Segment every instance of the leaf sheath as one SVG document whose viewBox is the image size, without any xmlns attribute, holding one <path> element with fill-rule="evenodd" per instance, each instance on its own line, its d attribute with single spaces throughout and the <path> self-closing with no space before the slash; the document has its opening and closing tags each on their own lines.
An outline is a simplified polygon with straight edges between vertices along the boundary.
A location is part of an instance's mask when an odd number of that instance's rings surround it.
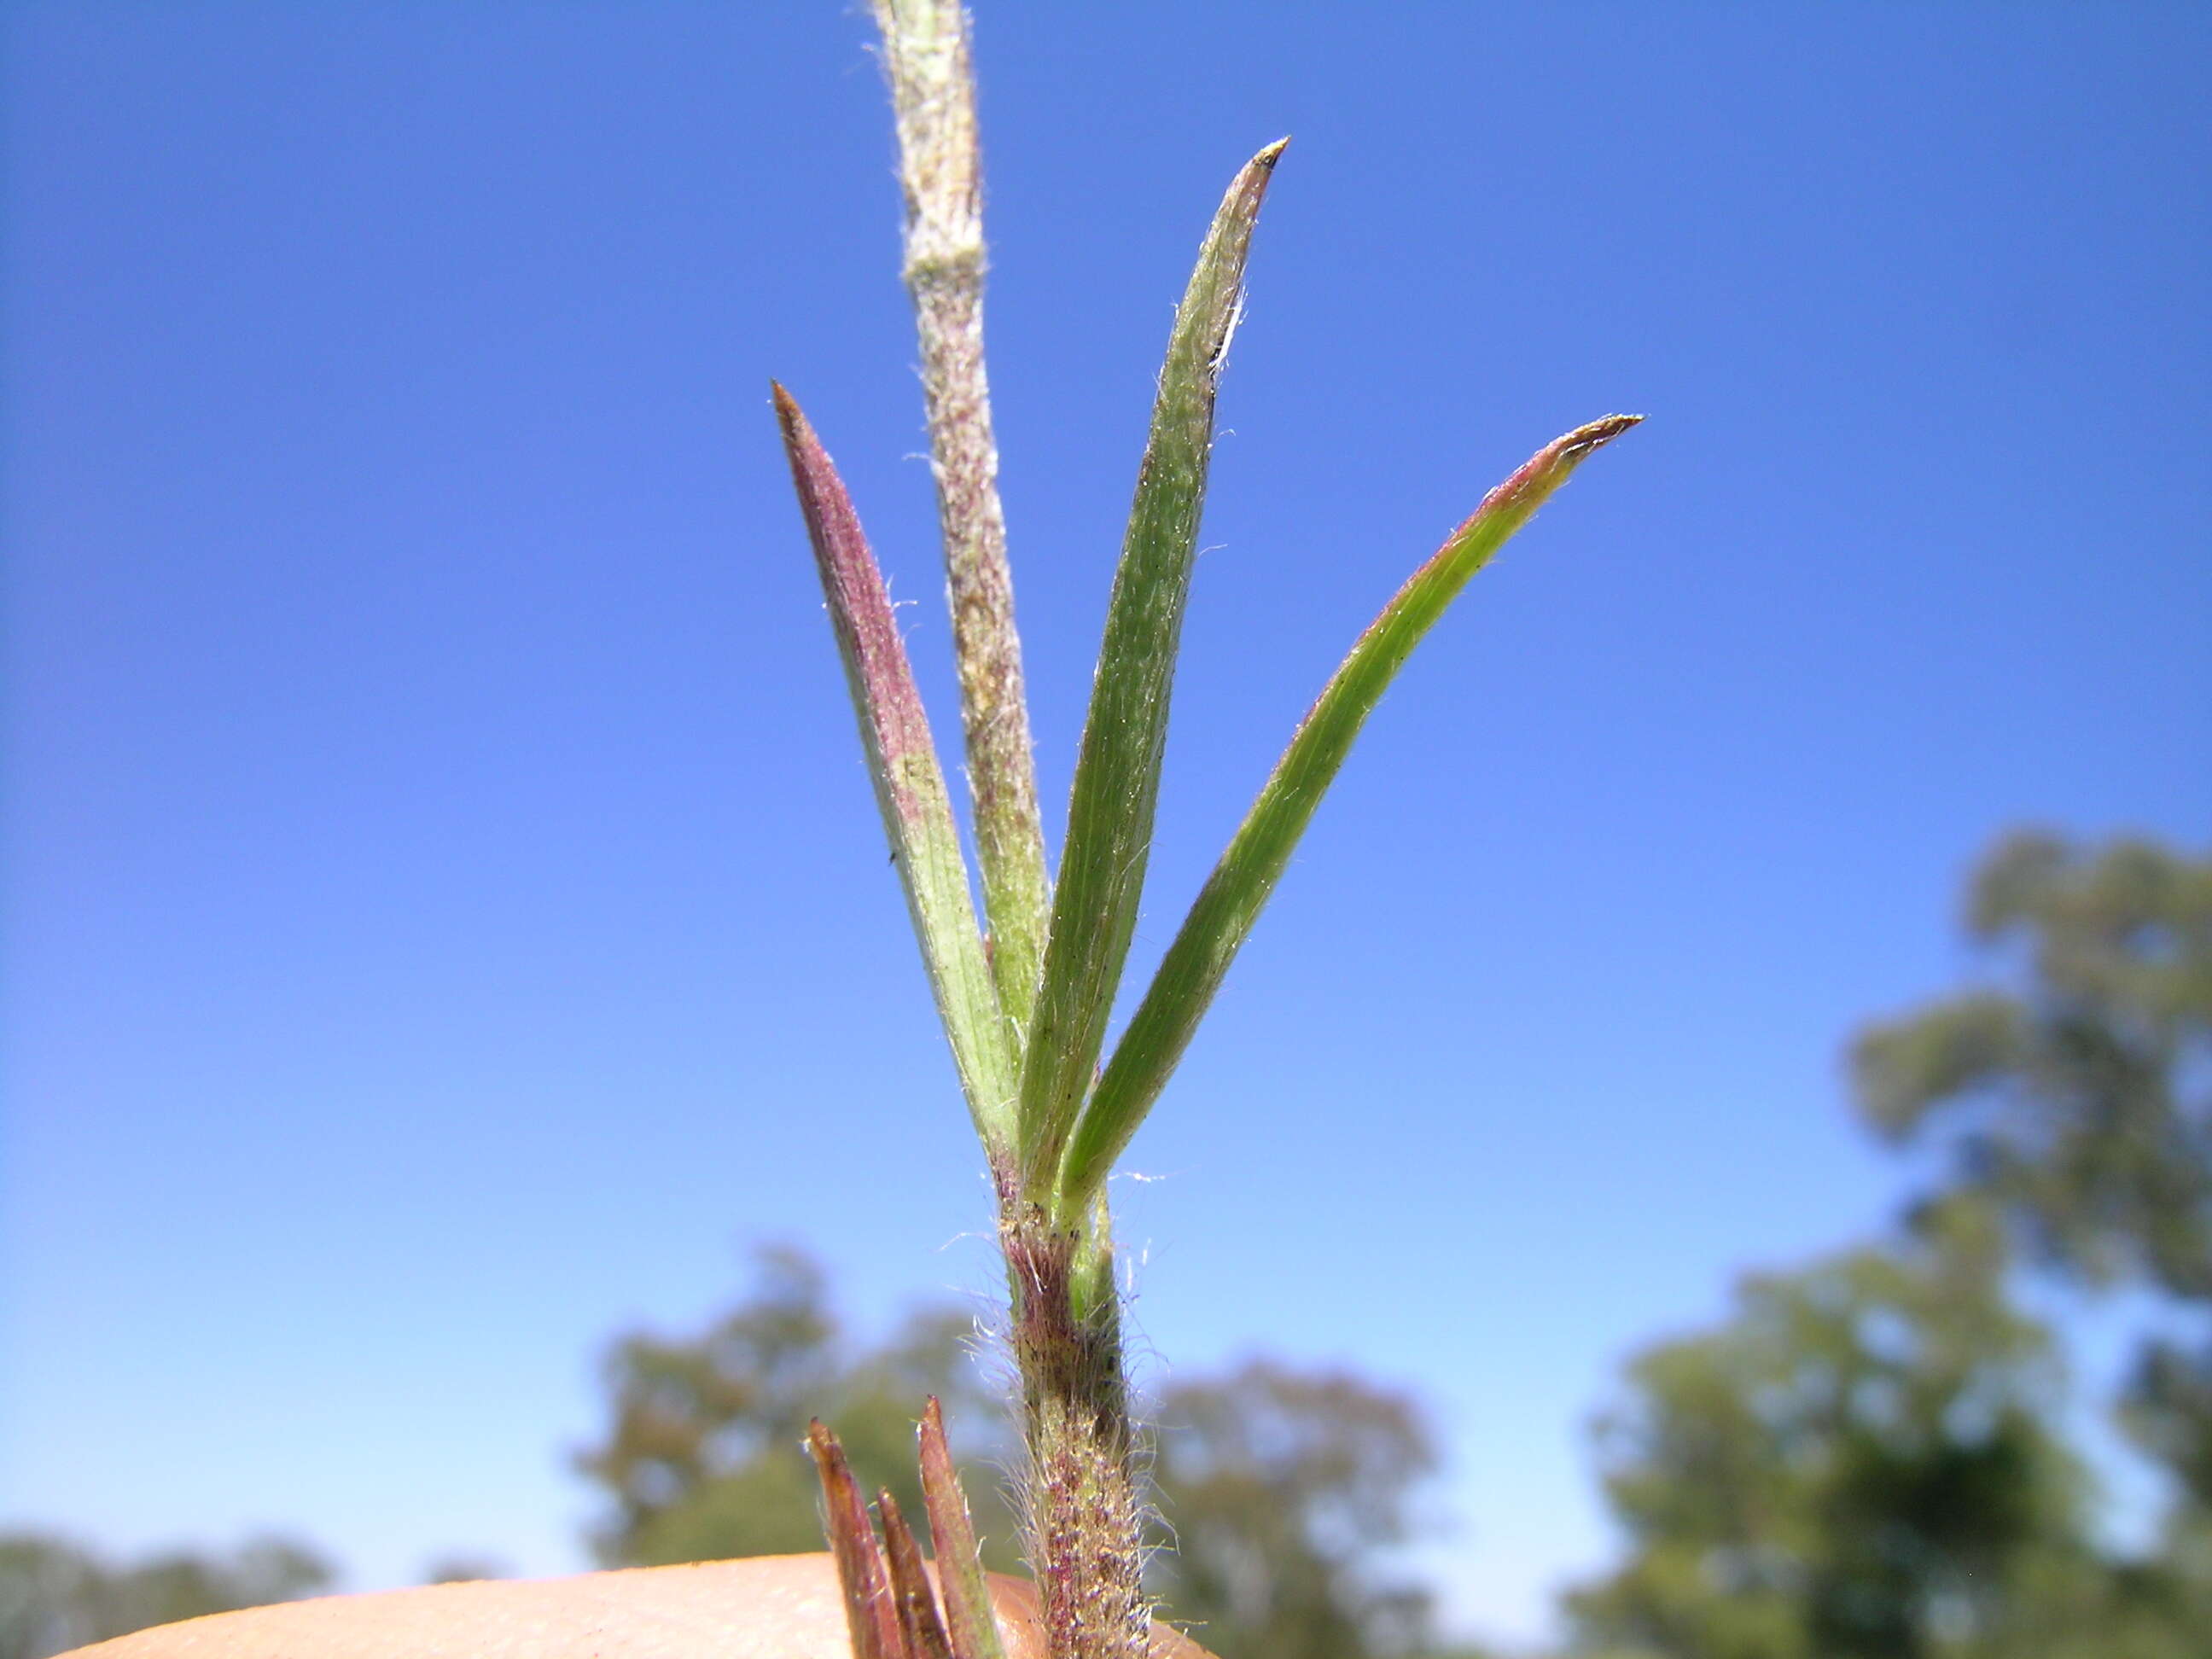
<svg viewBox="0 0 2212 1659">
<path fill-rule="evenodd" d="M 1195 901 L 1091 1096 L 1060 1171 L 1057 1213 L 1079 1216 L 1157 1099 L 1366 720 L 1410 653 L 1471 578 L 1591 453 L 1636 424 L 1640 416 L 1613 416 L 1578 428 L 1548 445 L 1497 488 L 1398 592 L 1353 646 L 1300 725 Z"/>
<path fill-rule="evenodd" d="M 773 392 L 798 495 L 821 577 L 882 817 L 937 1005 L 978 1132 L 996 1161 L 1009 1151 L 1017 1077 L 1010 1031 L 1001 1012 L 970 902 L 966 869 L 933 742 L 884 585 L 842 483 L 798 404 L 780 385 Z"/>
<path fill-rule="evenodd" d="M 1174 324 L 1112 595 L 1071 796 L 1069 819 L 1035 1018 L 1024 1054 L 1019 1117 L 1024 1190 L 1042 1200 L 1093 1073 L 1136 920 L 1151 840 L 1175 665 L 1206 481 L 1218 380 L 1241 309 L 1243 270 L 1260 207 L 1283 142 L 1262 150 L 1237 175 L 1213 219 Z"/>
</svg>

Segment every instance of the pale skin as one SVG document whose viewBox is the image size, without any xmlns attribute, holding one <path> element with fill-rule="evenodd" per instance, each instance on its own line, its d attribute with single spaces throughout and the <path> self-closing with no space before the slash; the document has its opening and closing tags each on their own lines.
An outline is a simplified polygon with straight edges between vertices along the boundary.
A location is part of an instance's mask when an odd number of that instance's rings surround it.
<svg viewBox="0 0 2212 1659">
<path fill-rule="evenodd" d="M 79 1650 L 63 1659 L 849 1659 L 853 1651 L 836 1576 L 829 1554 L 818 1553 L 597 1573 L 542 1582 L 487 1581 L 298 1601 L 160 1626 Z M 1046 1659 L 1030 1588 L 1023 1582 L 994 1575 L 991 1585 L 1008 1659 Z M 1204 1650 L 1176 1632 L 1155 1626 L 1149 1659 L 1206 1659 Z"/>
</svg>

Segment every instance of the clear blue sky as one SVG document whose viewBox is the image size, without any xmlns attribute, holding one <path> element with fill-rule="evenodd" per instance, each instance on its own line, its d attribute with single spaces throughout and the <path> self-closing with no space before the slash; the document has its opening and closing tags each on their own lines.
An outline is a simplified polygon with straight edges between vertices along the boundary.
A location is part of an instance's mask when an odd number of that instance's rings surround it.
<svg viewBox="0 0 2212 1659">
<path fill-rule="evenodd" d="M 749 1241 L 799 1239 L 825 1255 L 863 1329 L 921 1296 L 988 1287 L 985 1197 L 884 851 L 765 397 L 773 374 L 807 404 L 879 544 L 947 734 L 952 706 L 882 95 L 857 6 L 815 5 L 17 3 L 6 15 L 5 365 L 9 863 L 4 1514 L 129 1549 L 276 1524 L 325 1542 L 370 1587 L 463 1547 L 538 1573 L 574 1568 L 589 1498 L 562 1460 L 595 1426 L 598 1348 L 627 1322 L 692 1322 L 739 1289 Z M 1851 1024 L 1954 981 L 1954 894 L 1976 851 L 2016 821 L 2203 842 L 2212 820 L 2206 106 L 2212 15 L 2196 6 L 985 4 L 978 25 L 996 262 L 989 317 L 1016 571 L 1048 798 L 1060 803 L 1169 311 L 1218 190 L 1252 149 L 1289 131 L 1228 383 L 1138 968 L 1147 967 L 1306 701 L 1368 615 L 1491 483 L 1557 430 L 1617 408 L 1649 413 L 1485 574 L 1382 707 L 1133 1161 L 1126 1236 L 1147 1255 L 1138 1317 L 1164 1363 L 1197 1370 L 1250 1349 L 1353 1363 L 1425 1393 L 1447 1430 L 1456 1529 L 1435 1556 L 1465 1617 L 1495 1632 L 1540 1629 L 1552 1583 L 1605 1556 L 1581 1428 L 1631 1346 L 1716 1314 L 1737 1270 L 1799 1260 L 1878 1226 L 1905 1181 L 1844 1118 L 1835 1054 Z"/>
</svg>

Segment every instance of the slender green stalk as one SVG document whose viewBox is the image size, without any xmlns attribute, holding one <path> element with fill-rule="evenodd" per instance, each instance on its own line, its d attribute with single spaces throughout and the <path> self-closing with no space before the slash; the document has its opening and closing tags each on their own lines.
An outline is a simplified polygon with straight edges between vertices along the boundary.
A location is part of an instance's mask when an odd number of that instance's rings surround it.
<svg viewBox="0 0 2212 1659">
<path fill-rule="evenodd" d="M 873 0 L 897 126 L 905 208 L 904 276 L 915 307 L 959 678 L 968 769 L 993 968 L 1002 1005 L 1021 1042 L 1031 1017 L 1043 952 L 1048 902 L 1047 870 L 1001 501 L 983 344 L 982 295 L 986 263 L 981 212 L 981 167 L 966 16 L 957 0 Z"/>
<path fill-rule="evenodd" d="M 1058 1213 L 1082 1215 L 1165 1085 L 1362 727 L 1410 653 L 1471 579 L 1589 454 L 1636 424 L 1640 416 L 1613 416 L 1575 430 L 1550 443 L 1501 484 L 1404 585 L 1352 647 L 1304 719 L 1194 902 L 1099 1080 L 1080 1119 L 1059 1176 Z"/>
</svg>

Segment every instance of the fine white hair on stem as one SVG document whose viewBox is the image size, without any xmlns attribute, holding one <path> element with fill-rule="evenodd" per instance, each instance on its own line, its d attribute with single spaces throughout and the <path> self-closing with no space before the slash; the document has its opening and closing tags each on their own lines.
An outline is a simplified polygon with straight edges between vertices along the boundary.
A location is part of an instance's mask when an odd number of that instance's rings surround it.
<svg viewBox="0 0 2212 1659">
<path fill-rule="evenodd" d="M 896 125 L 905 214 L 903 273 L 915 310 L 923 391 L 943 540 L 978 859 L 1003 1012 L 1018 1027 L 1027 1026 L 1043 946 L 1048 881 L 1018 637 L 1016 629 L 983 340 L 982 296 L 987 261 L 982 232 L 981 165 L 967 18 L 957 0 L 872 0 Z"/>
</svg>

